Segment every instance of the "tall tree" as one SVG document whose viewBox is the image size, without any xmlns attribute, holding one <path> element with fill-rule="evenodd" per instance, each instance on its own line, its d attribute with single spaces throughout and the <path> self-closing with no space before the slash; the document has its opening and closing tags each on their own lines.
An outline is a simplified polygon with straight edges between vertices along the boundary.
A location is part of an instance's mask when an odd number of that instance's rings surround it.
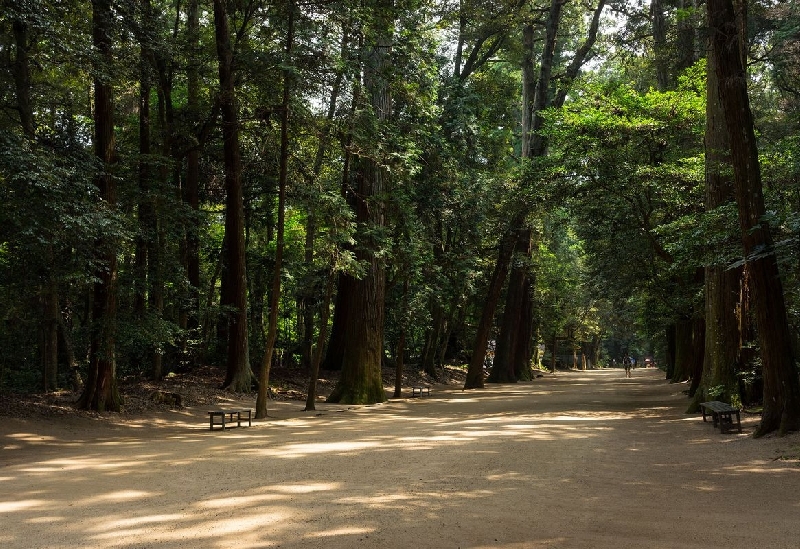
<svg viewBox="0 0 800 549">
<path fill-rule="evenodd" d="M 781 433 L 800 429 L 800 380 L 792 357 L 791 338 L 778 266 L 769 225 L 764 219 L 765 211 L 759 159 L 753 119 L 747 88 L 747 77 L 740 53 L 741 38 L 733 0 L 707 0 L 707 7 L 711 47 L 719 88 L 719 97 L 729 135 L 734 176 L 734 184 L 742 243 L 747 265 L 763 366 L 764 388 L 764 405 L 760 424 L 753 435 L 758 437 L 774 431 Z M 742 2 L 738 9 L 746 9 L 746 3 Z"/>
<path fill-rule="evenodd" d="M 384 305 L 386 286 L 385 260 L 380 249 L 386 245 L 382 240 L 382 231 L 385 224 L 385 196 L 389 191 L 389 173 L 380 152 L 381 127 L 392 119 L 391 86 L 391 52 L 395 6 L 390 0 L 375 0 L 368 3 L 368 14 L 362 50 L 364 106 L 360 116 L 366 131 L 363 153 L 355 156 L 351 185 L 355 202 L 356 222 L 358 226 L 356 256 L 365 266 L 363 276 L 352 280 L 350 290 L 346 295 L 348 313 L 340 379 L 328 399 L 331 402 L 362 404 L 386 401 L 381 372 L 384 350 Z"/>
<path fill-rule="evenodd" d="M 117 388 L 116 359 L 117 277 L 118 271 L 116 245 L 112 240 L 100 238 L 95 244 L 99 261 L 99 267 L 93 287 L 92 323 L 87 382 L 78 403 L 78 407 L 100 411 L 120 411 L 121 399 Z M 92 0 L 92 42 L 97 54 L 94 69 L 94 148 L 99 164 L 99 171 L 95 178 L 99 198 L 107 208 L 114 209 L 116 202 L 116 188 L 111 171 L 115 156 L 113 112 L 113 89 L 111 83 L 111 69 L 114 63 L 112 36 L 114 15 L 111 0 Z"/>
<path fill-rule="evenodd" d="M 253 380 L 249 359 L 247 320 L 247 291 L 245 249 L 245 233 L 241 156 L 239 140 L 239 125 L 235 87 L 234 54 L 231 40 L 226 0 L 213 0 L 216 44 L 219 69 L 220 96 L 225 172 L 225 231 L 223 243 L 224 270 L 221 305 L 225 309 L 227 317 L 227 347 L 226 376 L 223 386 L 233 391 L 249 391 Z"/>
<path fill-rule="evenodd" d="M 744 269 L 729 267 L 724 261 L 726 256 L 719 254 L 705 268 L 705 309 L 706 325 L 705 352 L 701 385 L 688 409 L 689 413 L 699 410 L 699 403 L 705 400 L 722 400 L 737 405 L 740 399 L 736 368 L 740 361 L 741 340 L 737 316 L 734 311 L 739 310 L 740 285 Z M 705 210 L 715 214 L 724 222 L 728 221 L 728 206 L 735 203 L 733 180 L 730 170 L 730 143 L 723 110 L 720 101 L 715 56 L 709 55 L 707 59 L 705 154 Z"/>
<path fill-rule="evenodd" d="M 274 262 L 272 284 L 270 295 L 268 329 L 264 355 L 259 372 L 259 382 L 256 406 L 256 418 L 265 418 L 267 414 L 267 406 L 269 375 L 277 336 L 278 314 L 281 292 L 281 273 L 283 265 L 286 190 L 288 175 L 289 145 L 289 127 L 290 99 L 292 87 L 292 72 L 290 67 L 294 38 L 295 3 L 291 1 L 288 4 L 287 29 L 283 77 L 283 89 L 280 118 L 281 126 L 278 203 L 276 246 Z"/>
</svg>

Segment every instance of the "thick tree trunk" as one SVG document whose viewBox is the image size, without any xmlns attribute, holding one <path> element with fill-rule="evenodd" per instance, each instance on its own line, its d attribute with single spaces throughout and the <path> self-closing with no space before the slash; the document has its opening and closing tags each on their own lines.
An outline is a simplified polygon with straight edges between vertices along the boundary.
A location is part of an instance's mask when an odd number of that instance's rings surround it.
<svg viewBox="0 0 800 549">
<path fill-rule="evenodd" d="M 741 43 L 736 14 L 732 0 L 708 0 L 707 4 L 712 53 L 715 62 L 720 98 L 730 138 L 734 173 L 734 184 L 739 217 L 741 237 L 748 270 L 763 364 L 764 392 L 764 405 L 760 424 L 754 434 L 760 436 L 776 430 L 781 434 L 800 429 L 800 380 L 793 360 L 789 327 L 777 261 L 768 224 L 763 219 L 765 211 L 759 160 L 753 120 L 747 89 L 747 78 L 740 54 Z"/>
<path fill-rule="evenodd" d="M 702 381 L 705 349 L 705 341 L 706 323 L 704 317 L 700 316 L 693 319 L 692 326 L 692 348 L 690 358 L 690 367 L 691 382 L 688 395 L 691 399 L 695 395 Z"/>
<path fill-rule="evenodd" d="M 226 376 L 223 386 L 234 392 L 250 391 L 253 377 L 249 362 L 247 311 L 243 192 L 241 180 L 241 163 L 239 143 L 238 118 L 234 85 L 233 52 L 230 40 L 228 17 L 224 0 L 213 0 L 216 43 L 219 65 L 220 97 L 225 170 L 226 208 L 224 242 L 225 262 L 221 303 L 222 307 L 231 310 L 228 314 Z"/>
<path fill-rule="evenodd" d="M 699 403 L 708 400 L 721 400 L 737 406 L 741 404 L 736 373 L 741 344 L 738 320 L 735 313 L 739 308 L 739 291 L 742 274 L 742 268 L 731 268 L 724 265 L 708 265 L 705 269 L 705 307 L 706 329 L 703 380 L 687 412 L 694 413 L 699 410 Z M 728 133 L 719 98 L 715 59 L 711 54 L 707 59 L 707 88 L 705 150 L 705 210 L 710 211 L 735 200 L 732 176 L 728 174 L 731 160 Z"/>
<path fill-rule="evenodd" d="M 690 319 L 683 319 L 676 324 L 675 337 L 675 364 L 673 374 L 671 378 L 671 382 L 682 382 L 689 379 L 691 371 L 692 335 L 692 323 Z"/>
<path fill-rule="evenodd" d="M 20 19 L 14 19 L 12 25 L 13 29 L 15 58 L 10 67 L 14 80 L 16 96 L 16 107 L 19 117 L 21 127 L 25 136 L 31 139 L 35 137 L 35 122 L 33 106 L 31 100 L 30 52 L 34 45 L 30 39 L 28 26 L 26 22 Z"/>
<path fill-rule="evenodd" d="M 95 274 L 96 280 L 93 287 L 92 322 L 87 381 L 78 403 L 80 408 L 102 411 L 120 411 L 121 401 L 117 386 L 115 354 L 115 344 L 117 301 L 117 255 L 112 242 L 101 240 L 96 243 L 101 266 Z M 116 188 L 110 171 L 114 158 L 113 93 L 108 74 L 113 61 L 111 42 L 113 14 L 111 0 L 92 0 L 92 13 L 93 44 L 98 54 L 98 64 L 94 81 L 95 101 L 95 153 L 103 170 L 95 177 L 99 197 L 105 206 L 113 211 L 116 204 Z"/>
<path fill-rule="evenodd" d="M 659 91 L 666 91 L 669 86 L 669 62 L 666 35 L 666 20 L 662 0 L 651 0 L 651 6 L 652 28 L 656 75 L 656 80 Z"/>
<path fill-rule="evenodd" d="M 355 404 L 368 404 L 386 401 L 382 380 L 383 339 L 384 334 L 385 264 L 379 250 L 381 244 L 372 234 L 385 226 L 385 194 L 388 190 L 388 171 L 374 158 L 359 156 L 354 159 L 354 186 L 356 202 L 356 222 L 361 229 L 357 235 L 358 245 L 355 256 L 367 265 L 363 278 L 353 281 L 352 291 L 348 293 L 348 321 L 345 332 L 345 342 L 340 378 L 328 401 Z M 392 3 L 386 0 L 378 0 L 372 7 L 371 21 L 373 25 L 370 31 L 364 38 L 366 46 L 363 69 L 364 87 L 372 112 L 379 124 L 389 122 L 392 110 L 389 76 L 391 65 L 390 51 L 393 38 L 394 10 Z M 381 139 L 377 134 L 374 139 Z"/>
<path fill-rule="evenodd" d="M 672 324 L 665 329 L 666 352 L 665 355 L 665 379 L 672 380 L 676 367 L 677 342 L 676 344 L 677 336 L 677 324 Z"/>
<path fill-rule="evenodd" d="M 491 382 L 506 383 L 518 381 L 517 372 L 523 370 L 522 366 L 525 362 L 530 360 L 530 356 L 521 356 L 520 352 L 525 352 L 526 348 L 525 342 L 530 340 L 531 318 L 532 311 L 526 302 L 530 294 L 528 287 L 528 274 L 531 251 L 531 229 L 523 229 L 518 232 L 515 244 L 515 250 L 513 264 L 506 294 L 506 304 L 501 321 L 501 325 L 496 344 L 495 357 L 489 377 L 486 381 Z"/>
</svg>

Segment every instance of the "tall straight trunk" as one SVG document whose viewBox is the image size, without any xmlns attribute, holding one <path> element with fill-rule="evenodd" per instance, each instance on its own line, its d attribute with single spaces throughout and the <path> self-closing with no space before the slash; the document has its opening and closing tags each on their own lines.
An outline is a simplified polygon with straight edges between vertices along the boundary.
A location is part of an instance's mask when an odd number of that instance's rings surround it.
<svg viewBox="0 0 800 549">
<path fill-rule="evenodd" d="M 222 307 L 230 310 L 227 325 L 227 350 L 225 388 L 235 392 L 250 391 L 253 377 L 249 362 L 247 311 L 243 191 L 242 187 L 237 105 L 235 94 L 232 48 L 225 0 L 213 0 L 216 44 L 219 66 L 220 100 L 221 107 L 226 199 L 224 246 L 225 261 L 221 302 Z"/>
<path fill-rule="evenodd" d="M 78 402 L 80 408 L 101 411 L 120 411 L 121 401 L 117 386 L 115 355 L 115 342 L 117 303 L 117 256 L 114 244 L 106 239 L 102 239 L 94 244 L 99 256 L 101 266 L 95 274 L 95 282 L 93 286 L 92 321 L 87 379 L 84 390 Z M 112 45 L 111 41 L 113 16 L 111 0 L 92 0 L 92 31 L 93 45 L 98 54 L 98 64 L 95 68 L 94 89 L 95 114 L 94 121 L 94 146 L 101 168 L 95 179 L 99 198 L 112 214 L 116 204 L 115 183 L 110 171 L 114 158 L 113 93 L 108 74 L 113 62 Z"/>
<path fill-rule="evenodd" d="M 666 350 L 665 355 L 665 379 L 672 379 L 676 368 L 677 340 L 677 324 L 668 325 L 665 331 Z"/>
<path fill-rule="evenodd" d="M 657 87 L 659 91 L 666 91 L 669 86 L 669 63 L 666 33 L 666 20 L 662 0 L 651 0 L 651 10 L 653 41 Z"/>
<path fill-rule="evenodd" d="M 763 366 L 764 392 L 764 404 L 761 421 L 754 435 L 760 436 L 777 430 L 780 435 L 800 428 L 800 382 L 794 363 L 791 345 L 791 339 L 779 270 L 768 223 L 763 220 L 765 209 L 757 145 L 747 89 L 747 78 L 740 54 L 742 43 L 734 5 L 731 0 L 707 0 L 711 52 L 714 57 L 719 89 L 719 96 L 729 134 L 734 172 L 734 184 L 743 250 L 746 258 Z"/>
<path fill-rule="evenodd" d="M 59 303 L 58 285 L 55 279 L 51 277 L 41 292 L 42 318 L 42 326 L 41 330 L 42 336 L 41 348 L 42 360 L 43 390 L 47 392 L 52 389 L 56 389 L 58 385 L 58 331 L 60 314 Z"/>
<path fill-rule="evenodd" d="M 739 324 L 735 312 L 739 307 L 739 287 L 743 272 L 742 268 L 731 268 L 724 265 L 707 265 L 705 269 L 705 308 L 706 328 L 703 381 L 687 411 L 693 413 L 699 410 L 699 403 L 708 400 L 721 400 L 738 406 L 741 401 L 736 373 L 741 347 Z M 707 88 L 705 146 L 705 210 L 710 211 L 735 200 L 733 181 L 730 171 L 730 146 L 727 129 L 719 98 L 715 58 L 710 54 L 707 58 Z"/>
<path fill-rule="evenodd" d="M 197 338 L 197 331 L 199 327 L 200 277 L 199 225 L 195 214 L 187 221 L 186 238 L 186 273 L 189 286 L 186 306 L 186 327 L 189 339 Z M 200 89 L 198 65 L 199 33 L 199 0 L 189 0 L 187 7 L 187 36 L 190 62 L 187 68 L 187 104 L 189 111 L 193 117 L 199 116 L 199 93 Z M 199 212 L 200 152 L 199 147 L 194 147 L 187 153 L 186 176 L 183 191 L 183 200 L 192 212 L 196 214 Z M 189 353 L 184 343 L 184 359 L 193 365 L 196 357 Z"/>
<path fill-rule="evenodd" d="M 31 100 L 31 68 L 30 53 L 34 45 L 30 38 L 30 33 L 27 23 L 21 19 L 14 18 L 12 25 L 13 29 L 15 58 L 10 66 L 14 81 L 16 96 L 16 109 L 18 113 L 21 127 L 25 136 L 31 139 L 35 137 L 35 124 L 34 111 Z"/>
<path fill-rule="evenodd" d="M 290 67 L 294 36 L 294 22 L 295 8 L 294 3 L 290 2 L 288 7 L 289 11 L 285 51 L 285 67 L 283 77 L 283 93 L 281 113 L 281 145 L 279 167 L 279 182 L 276 248 L 270 300 L 268 327 L 265 352 L 259 371 L 259 384 L 256 405 L 256 419 L 267 418 L 267 405 L 269 374 L 277 335 L 278 313 L 281 291 L 281 275 L 284 245 L 285 205 L 288 170 L 289 142 L 289 116 L 292 72 Z"/>
<path fill-rule="evenodd" d="M 704 316 L 699 315 L 692 320 L 692 348 L 690 356 L 689 368 L 691 380 L 688 397 L 692 398 L 695 395 L 702 381 L 704 365 L 705 343 L 706 322 Z"/>
<path fill-rule="evenodd" d="M 312 356 L 311 369 L 306 404 L 304 411 L 311 411 L 315 410 L 316 395 L 317 389 L 317 382 L 325 344 L 327 337 L 328 323 L 330 311 L 330 304 L 333 292 L 335 279 L 336 279 L 333 269 L 331 269 L 327 276 L 325 293 L 320 308 L 320 327 L 315 348 Z M 330 262 L 333 264 L 333 257 Z"/>
<path fill-rule="evenodd" d="M 437 358 L 443 337 L 446 321 L 444 308 L 438 296 L 433 296 L 431 305 L 432 317 L 431 324 L 426 335 L 426 339 L 421 358 L 421 366 L 423 371 L 435 378 L 439 376 L 436 369 Z"/>
<path fill-rule="evenodd" d="M 682 319 L 676 324 L 675 335 L 675 364 L 673 373 L 671 379 L 672 382 L 682 382 L 688 380 L 690 376 L 692 345 L 692 321 L 689 319 Z"/>
<path fill-rule="evenodd" d="M 405 354 L 407 329 L 405 320 L 408 316 L 409 275 L 405 273 L 403 284 L 403 295 L 401 305 L 401 311 L 400 332 L 395 353 L 395 384 L 393 398 L 400 398 L 402 395 L 402 381 L 404 366 L 404 358 Z"/>
<path fill-rule="evenodd" d="M 380 243 L 371 234 L 385 226 L 385 195 L 388 191 L 388 172 L 376 159 L 358 155 L 354 160 L 354 188 L 357 199 L 356 210 L 356 221 L 361 230 L 357 236 L 359 243 L 355 257 L 366 264 L 366 271 L 363 277 L 353 282 L 353 291 L 348 294 L 350 301 L 341 376 L 328 401 L 333 402 L 364 404 L 386 401 L 381 374 L 384 335 L 385 265 L 379 250 Z M 386 124 L 391 118 L 391 101 L 389 75 L 391 67 L 390 49 L 393 38 L 394 6 L 390 0 L 377 0 L 370 5 L 372 27 L 364 38 L 366 47 L 363 68 L 363 84 L 372 114 L 379 124 Z"/>
<path fill-rule="evenodd" d="M 676 66 L 676 72 L 679 73 L 690 67 L 698 60 L 696 39 L 695 38 L 698 26 L 696 16 L 690 17 L 679 17 L 677 23 L 677 34 L 678 38 L 677 42 L 678 54 Z M 686 13 L 692 13 L 697 11 L 696 0 L 679 0 L 679 8 Z"/>
</svg>

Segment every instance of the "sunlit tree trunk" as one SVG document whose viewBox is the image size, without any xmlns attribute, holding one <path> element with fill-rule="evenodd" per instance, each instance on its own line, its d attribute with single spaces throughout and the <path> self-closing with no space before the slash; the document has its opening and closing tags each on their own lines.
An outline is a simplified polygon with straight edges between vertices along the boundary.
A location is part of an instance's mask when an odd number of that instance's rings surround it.
<svg viewBox="0 0 800 549">
<path fill-rule="evenodd" d="M 758 152 L 753 120 L 747 89 L 747 77 L 740 53 L 741 40 L 734 3 L 730 0 L 707 0 L 711 48 L 718 80 L 719 97 L 729 134 L 734 172 L 734 184 L 743 249 L 747 263 L 763 367 L 764 391 L 764 405 L 760 424 L 754 434 L 760 436 L 777 430 L 780 434 L 800 429 L 800 383 L 792 354 L 791 339 L 779 270 L 769 226 L 764 219 L 765 210 Z M 744 10 L 747 5 L 743 2 L 737 6 Z"/>
<path fill-rule="evenodd" d="M 736 372 L 741 346 L 738 320 L 735 312 L 738 308 L 742 268 L 732 268 L 725 265 L 707 265 L 705 269 L 705 304 L 706 332 L 702 383 L 687 411 L 692 414 L 699 410 L 699 403 L 708 400 L 721 400 L 738 406 L 740 398 Z M 730 145 L 723 112 L 719 99 L 715 57 L 707 56 L 707 90 L 705 144 L 705 209 L 712 212 L 717 208 L 735 200 L 732 176 L 730 172 Z"/>
</svg>

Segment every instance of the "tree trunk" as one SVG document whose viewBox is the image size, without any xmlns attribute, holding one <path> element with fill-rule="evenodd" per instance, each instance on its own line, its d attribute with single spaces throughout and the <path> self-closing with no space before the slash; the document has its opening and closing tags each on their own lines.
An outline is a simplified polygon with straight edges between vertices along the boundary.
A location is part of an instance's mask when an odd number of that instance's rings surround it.
<svg viewBox="0 0 800 549">
<path fill-rule="evenodd" d="M 688 380 L 690 376 L 692 345 L 692 321 L 689 319 L 682 319 L 676 324 L 675 337 L 675 362 L 673 374 L 671 378 L 671 382 L 682 382 Z"/>
<path fill-rule="evenodd" d="M 15 18 L 12 24 L 13 29 L 15 58 L 10 67 L 14 80 L 17 103 L 16 107 L 20 120 L 20 125 L 26 137 L 33 139 L 35 135 L 35 123 L 34 112 L 31 99 L 30 52 L 34 45 L 30 39 L 28 26 L 25 21 Z"/>
<path fill-rule="evenodd" d="M 355 258 L 366 263 L 366 272 L 361 279 L 353 281 L 352 291 L 348 293 L 349 307 L 341 376 L 328 401 L 352 404 L 368 404 L 386 401 L 382 380 L 385 284 L 385 263 L 379 252 L 381 244 L 371 234 L 385 226 L 385 194 L 388 190 L 388 171 L 374 158 L 359 156 L 354 159 L 354 185 L 356 202 L 356 222 L 361 229 L 357 235 L 358 245 Z M 378 0 L 373 7 L 372 20 L 373 26 L 364 38 L 366 46 L 363 69 L 364 88 L 372 113 L 379 125 L 387 123 L 391 116 L 391 101 L 389 75 L 391 67 L 390 51 L 393 38 L 394 6 L 387 0 Z"/>
<path fill-rule="evenodd" d="M 677 324 L 671 324 L 665 330 L 665 340 L 666 344 L 665 361 L 665 379 L 672 380 L 676 368 L 677 340 Z"/>
<path fill-rule="evenodd" d="M 98 252 L 101 266 L 95 274 L 96 281 L 93 286 L 92 319 L 87 383 L 77 405 L 81 408 L 99 411 L 120 411 L 121 401 L 117 386 L 115 355 L 115 343 L 117 300 L 117 256 L 114 243 L 107 240 L 96 241 L 95 248 Z M 114 157 L 114 137 L 112 91 L 108 74 L 113 62 L 111 42 L 113 14 L 111 0 L 92 0 L 92 23 L 93 45 L 98 54 L 98 64 L 95 68 L 94 87 L 95 117 L 94 123 L 95 153 L 100 163 L 101 171 L 96 177 L 99 198 L 112 212 L 116 204 L 116 192 L 114 180 L 110 172 Z"/>
<path fill-rule="evenodd" d="M 186 175 L 183 192 L 183 201 L 194 215 L 187 220 L 186 237 L 186 274 L 188 282 L 188 293 L 184 309 L 186 316 L 187 340 L 197 339 L 199 326 L 200 281 L 199 224 L 198 220 L 200 175 L 200 147 L 193 147 L 187 152 L 186 165 Z M 191 117 L 199 117 L 199 72 L 197 68 L 199 43 L 199 0 L 189 0 L 187 7 L 187 37 L 190 61 L 187 67 L 187 106 Z M 184 341 L 182 345 L 183 359 L 190 367 L 195 365 L 197 358 Z"/>
<path fill-rule="evenodd" d="M 264 357 L 259 370 L 259 383 L 256 404 L 256 419 L 267 418 L 267 400 L 270 368 L 277 335 L 278 313 L 281 291 L 281 272 L 283 264 L 285 212 L 286 189 L 288 174 L 289 140 L 289 119 L 291 84 L 291 71 L 290 67 L 294 36 L 294 21 L 295 9 L 294 2 L 289 2 L 288 25 L 285 50 L 285 61 L 286 67 L 283 73 L 283 92 L 281 116 L 281 147 L 279 165 L 279 184 L 276 247 L 270 303 L 268 329 Z"/>
<path fill-rule="evenodd" d="M 515 372 L 522 370 L 522 364 L 531 357 L 519 356 L 520 351 L 525 351 L 525 340 L 530 338 L 530 318 L 526 318 L 525 314 L 531 315 L 532 309 L 526 306 L 526 300 L 530 293 L 528 289 L 528 274 L 531 249 L 531 232 L 529 228 L 518 231 L 515 246 L 515 253 L 506 295 L 506 303 L 496 344 L 495 357 L 489 377 L 487 381 L 492 382 L 506 383 L 519 381 Z"/>
<path fill-rule="evenodd" d="M 225 260 L 221 304 L 224 309 L 228 309 L 226 376 L 223 387 L 235 392 L 250 391 L 253 377 L 249 362 L 247 319 L 246 277 L 243 192 L 241 180 L 241 160 L 240 155 L 237 108 L 234 85 L 233 52 L 230 39 L 228 17 L 224 0 L 213 0 L 216 43 L 219 65 L 220 97 L 224 151 L 226 201 L 224 244 Z"/>
<path fill-rule="evenodd" d="M 42 358 L 43 390 L 47 392 L 58 388 L 58 332 L 60 312 L 59 305 L 58 284 L 52 276 L 41 293 L 42 313 L 42 342 L 41 346 Z"/>
<path fill-rule="evenodd" d="M 739 406 L 741 402 L 736 372 L 741 345 L 739 326 L 735 311 L 739 309 L 739 288 L 743 270 L 722 265 L 708 265 L 705 269 L 705 307 L 706 329 L 703 380 L 687 412 L 694 413 L 699 410 L 699 403 L 708 400 L 720 400 Z M 707 89 L 705 147 L 705 210 L 710 211 L 735 200 L 732 177 L 728 174 L 731 161 L 728 133 L 720 101 L 714 55 L 708 55 L 707 60 Z"/>
<path fill-rule="evenodd" d="M 669 86 L 669 66 L 668 51 L 666 35 L 666 22 L 662 0 L 651 0 L 651 9 L 653 41 L 657 87 L 659 91 L 666 91 Z"/>
<path fill-rule="evenodd" d="M 316 395 L 316 389 L 320 365 L 322 359 L 325 342 L 327 338 L 328 323 L 330 310 L 330 304 L 333 292 L 334 283 L 336 277 L 332 268 L 327 277 L 325 294 L 320 309 L 320 327 L 314 352 L 312 356 L 311 368 L 311 372 L 307 394 L 306 406 L 304 411 L 311 411 L 315 410 Z M 333 265 L 333 257 L 331 262 Z"/>
<path fill-rule="evenodd" d="M 741 237 L 749 275 L 762 358 L 764 385 L 764 404 L 761 421 L 754 435 L 760 436 L 777 430 L 780 435 L 800 428 L 800 380 L 793 362 L 790 333 L 777 260 L 768 223 L 762 219 L 765 212 L 759 160 L 753 120 L 747 89 L 747 78 L 740 54 L 742 42 L 733 3 L 729 0 L 708 0 L 707 4 L 712 53 L 714 57 L 719 89 L 719 96 L 729 134 L 734 172 L 734 185 L 739 217 Z"/>
<path fill-rule="evenodd" d="M 395 353 L 395 385 L 393 398 L 402 398 L 402 381 L 404 366 L 404 360 L 406 341 L 406 319 L 408 316 L 408 303 L 409 281 L 409 276 L 405 274 L 403 284 L 403 295 L 401 304 L 400 327 L 400 332 Z"/>
<path fill-rule="evenodd" d="M 510 266 L 516 239 L 513 232 L 507 232 L 501 240 L 497 261 L 491 278 L 483 308 L 481 318 L 477 327 L 473 347 L 473 351 L 465 381 L 464 389 L 483 388 L 484 384 L 483 366 L 495 312 Z"/>
<path fill-rule="evenodd" d="M 695 395 L 701 383 L 704 369 L 705 339 L 706 326 L 705 317 L 699 316 L 693 319 L 692 326 L 692 346 L 689 366 L 691 378 L 691 382 L 688 395 L 691 399 Z"/>
</svg>

